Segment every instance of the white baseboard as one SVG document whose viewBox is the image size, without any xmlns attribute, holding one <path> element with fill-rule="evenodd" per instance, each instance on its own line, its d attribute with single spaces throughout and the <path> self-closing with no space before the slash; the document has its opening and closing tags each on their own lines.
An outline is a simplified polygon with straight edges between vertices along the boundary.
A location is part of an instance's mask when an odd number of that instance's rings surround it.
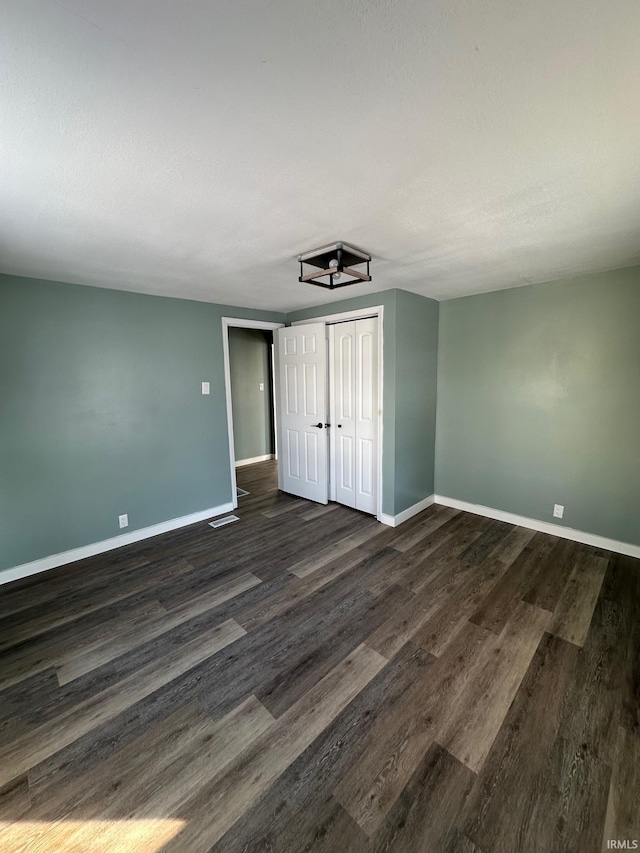
<svg viewBox="0 0 640 853">
<path fill-rule="evenodd" d="M 5 570 L 0 570 L 0 585 L 102 553 L 190 525 L 229 512 L 234 509 L 234 504 L 230 502 L 219 506 L 136 530 L 105 540 L 53 555 Z"/>
<path fill-rule="evenodd" d="M 435 502 L 435 495 L 431 495 L 394 516 L 382 513 L 378 516 L 378 520 L 387 526 L 396 527 L 415 515 L 427 508 Z"/>
<path fill-rule="evenodd" d="M 597 535 L 556 524 L 518 515 L 500 510 L 439 495 L 435 495 L 435 503 L 476 514 L 552 535 L 633 557 L 640 558 L 640 546 L 635 545 Z"/>
<path fill-rule="evenodd" d="M 241 460 L 236 460 L 235 467 L 240 467 L 274 459 L 274 454 L 265 454 L 267 455 L 258 456 Z"/>
<path fill-rule="evenodd" d="M 431 495 L 395 516 L 381 513 L 377 519 L 386 526 L 396 527 L 434 503 L 469 512 L 574 541 L 633 557 L 640 558 L 640 546 L 565 527 L 554 523 L 542 521 L 440 495 Z M 105 540 L 0 571 L 0 585 L 4 584 L 143 540 L 230 512 L 234 509 L 234 504 L 230 502 L 225 504 L 127 533 Z M 260 457 L 255 461 L 265 461 L 273 456 Z"/>
</svg>

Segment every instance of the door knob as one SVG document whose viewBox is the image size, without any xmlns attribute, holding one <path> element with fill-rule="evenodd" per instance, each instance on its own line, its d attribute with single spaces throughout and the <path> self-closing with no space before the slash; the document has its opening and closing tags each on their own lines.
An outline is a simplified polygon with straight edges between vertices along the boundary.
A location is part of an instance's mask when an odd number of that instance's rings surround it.
<svg viewBox="0 0 640 853">
<path fill-rule="evenodd" d="M 323 427 L 323 425 L 320 421 L 319 423 L 311 425 L 311 427 L 316 428 L 322 429 Z"/>
<path fill-rule="evenodd" d="M 342 424 L 338 424 L 337 426 L 338 428 L 342 428 Z"/>
</svg>

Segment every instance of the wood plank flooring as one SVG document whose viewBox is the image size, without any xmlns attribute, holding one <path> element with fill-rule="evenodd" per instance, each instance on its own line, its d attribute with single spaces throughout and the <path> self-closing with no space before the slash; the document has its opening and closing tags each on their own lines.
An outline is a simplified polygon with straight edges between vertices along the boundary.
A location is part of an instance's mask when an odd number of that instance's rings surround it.
<svg viewBox="0 0 640 853">
<path fill-rule="evenodd" d="M 640 843 L 640 561 L 436 505 L 394 530 L 341 506 L 320 507 L 278 492 L 273 462 L 238 469 L 240 523 L 213 531 L 205 522 L 0 588 L 0 851 L 63 851 L 247 853 L 251 851 L 393 853 L 587 853 Z"/>
</svg>

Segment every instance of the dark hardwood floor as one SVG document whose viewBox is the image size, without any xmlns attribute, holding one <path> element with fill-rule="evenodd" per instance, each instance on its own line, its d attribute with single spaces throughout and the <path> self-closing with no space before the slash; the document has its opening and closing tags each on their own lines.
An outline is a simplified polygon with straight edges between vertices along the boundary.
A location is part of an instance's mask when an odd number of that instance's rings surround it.
<svg viewBox="0 0 640 853">
<path fill-rule="evenodd" d="M 339 505 L 318 506 L 278 493 L 273 463 L 264 463 L 238 471 L 238 484 L 251 493 L 240 499 L 240 522 L 215 530 L 203 523 L 0 588 L 0 851 L 221 851 L 468 853 L 600 851 L 611 841 L 640 841 L 640 561 L 435 505 L 395 530 Z"/>
</svg>

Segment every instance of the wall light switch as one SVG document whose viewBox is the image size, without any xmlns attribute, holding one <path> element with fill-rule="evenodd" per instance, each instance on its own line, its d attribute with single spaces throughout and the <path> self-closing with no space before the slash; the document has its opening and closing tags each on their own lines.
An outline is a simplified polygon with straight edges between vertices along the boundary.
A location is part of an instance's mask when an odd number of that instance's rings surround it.
<svg viewBox="0 0 640 853">
<path fill-rule="evenodd" d="M 264 383 L 259 383 L 259 389 L 260 391 L 264 391 Z"/>
<path fill-rule="evenodd" d="M 563 518 L 564 509 L 563 505 L 554 504 L 553 516 L 557 518 Z"/>
<path fill-rule="evenodd" d="M 202 394 L 205 395 L 209 395 L 210 393 L 210 383 L 208 382 L 203 382 L 201 383 L 202 387 Z"/>
<path fill-rule="evenodd" d="M 119 521 L 119 525 L 120 529 L 128 527 L 128 514 L 122 514 L 124 515 L 119 515 L 118 519 Z"/>
</svg>

